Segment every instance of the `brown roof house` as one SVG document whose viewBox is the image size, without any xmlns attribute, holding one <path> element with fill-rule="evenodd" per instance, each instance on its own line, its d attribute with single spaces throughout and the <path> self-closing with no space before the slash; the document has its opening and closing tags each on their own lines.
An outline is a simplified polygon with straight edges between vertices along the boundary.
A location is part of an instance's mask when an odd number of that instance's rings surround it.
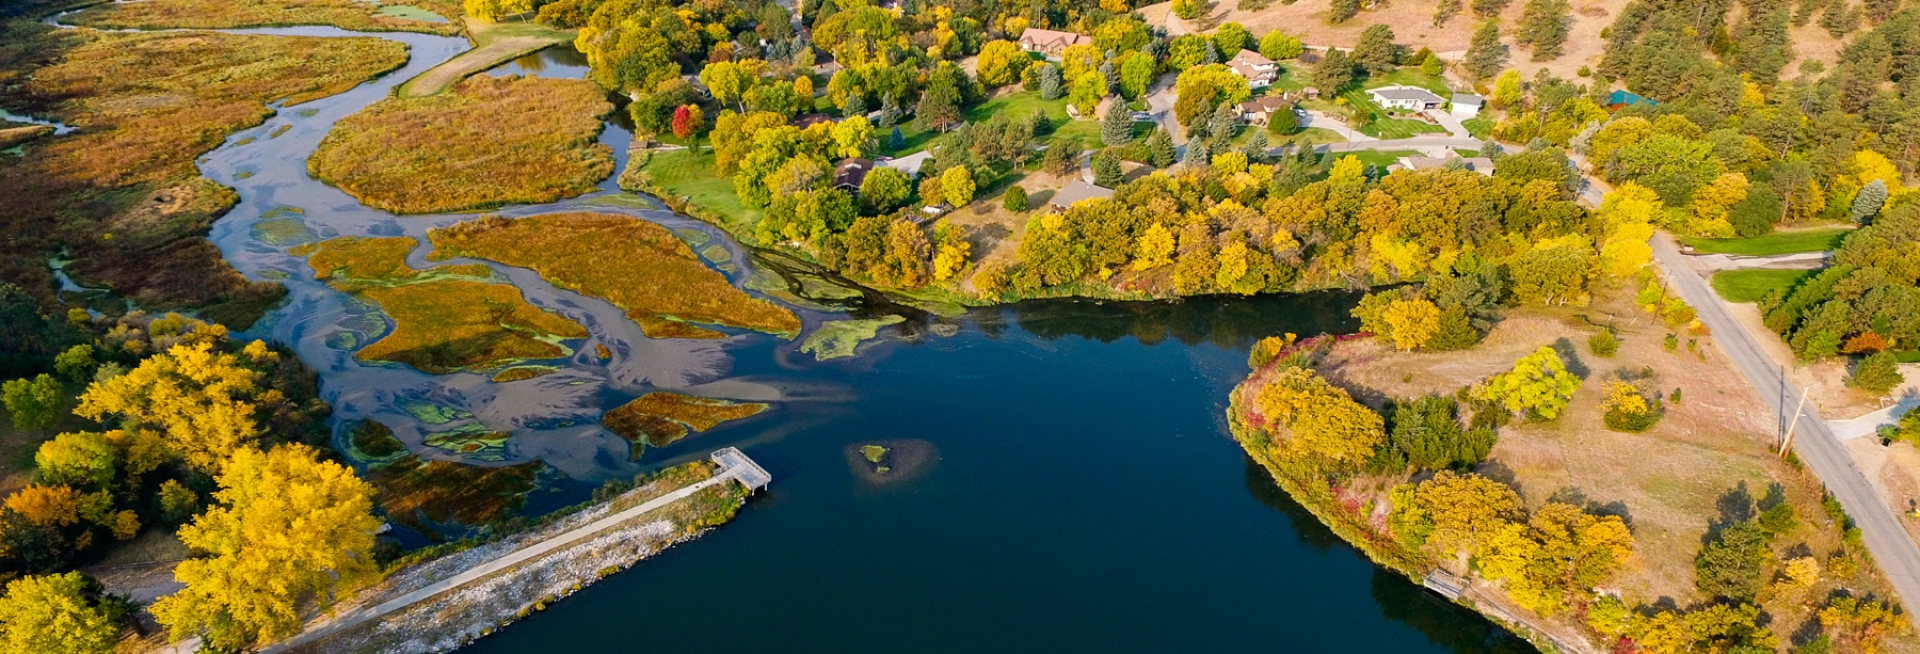
<svg viewBox="0 0 1920 654">
<path fill-rule="evenodd" d="M 1271 60 L 1253 51 L 1243 49 L 1225 64 L 1236 73 L 1249 81 L 1250 88 L 1257 89 L 1270 85 L 1277 80 L 1280 71 L 1278 65 Z"/>
<path fill-rule="evenodd" d="M 874 168 L 875 162 L 871 160 L 862 158 L 848 158 L 837 163 L 834 170 L 832 187 L 845 190 L 856 194 L 861 187 L 867 174 Z"/>
<path fill-rule="evenodd" d="M 1251 99 L 1238 105 L 1239 118 L 1244 122 L 1254 125 L 1267 125 L 1274 113 L 1281 111 L 1293 111 L 1293 104 L 1279 97 L 1273 96 L 1265 96 Z"/>
<path fill-rule="evenodd" d="M 1077 45 L 1090 44 L 1094 41 L 1090 37 L 1070 32 L 1031 28 L 1026 28 L 1017 42 L 1024 51 L 1041 53 L 1049 59 L 1058 59 L 1067 48 Z"/>
</svg>

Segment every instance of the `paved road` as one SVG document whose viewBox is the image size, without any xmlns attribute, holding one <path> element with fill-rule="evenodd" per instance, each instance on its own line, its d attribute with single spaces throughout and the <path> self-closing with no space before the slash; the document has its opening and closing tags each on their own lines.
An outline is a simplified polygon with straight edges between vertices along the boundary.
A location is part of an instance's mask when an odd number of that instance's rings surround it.
<svg viewBox="0 0 1920 654">
<path fill-rule="evenodd" d="M 442 593 L 490 576 L 524 562 L 530 561 L 689 496 L 711 486 L 732 480 L 740 473 L 740 468 L 728 468 L 719 474 L 636 506 L 562 533 L 551 538 L 375 606 L 363 607 L 340 615 L 317 627 L 309 629 L 293 638 L 265 649 L 266 653 L 281 651 L 291 647 L 325 637 L 399 610 Z"/>
<path fill-rule="evenodd" d="M 1829 427 L 1812 406 L 1798 420 L 1794 448 L 1800 458 L 1821 479 L 1863 532 L 1865 545 L 1907 610 L 1920 605 L 1920 549 L 1899 522 L 1899 518 L 1884 504 Z M 1699 317 L 1712 331 L 1716 341 L 1785 425 L 1791 418 L 1801 392 L 1783 375 L 1750 334 L 1733 317 L 1725 304 L 1709 289 L 1704 279 L 1694 273 L 1672 240 L 1663 233 L 1653 239 L 1655 257 L 1685 301 L 1697 309 Z"/>
</svg>

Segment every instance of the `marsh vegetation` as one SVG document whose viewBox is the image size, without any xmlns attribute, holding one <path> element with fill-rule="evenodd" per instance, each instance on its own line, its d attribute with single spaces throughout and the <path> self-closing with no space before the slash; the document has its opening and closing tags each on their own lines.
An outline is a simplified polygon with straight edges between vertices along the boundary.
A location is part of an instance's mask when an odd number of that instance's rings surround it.
<svg viewBox="0 0 1920 654">
<path fill-rule="evenodd" d="M 652 338 L 721 338 L 723 334 L 691 323 L 750 329 L 790 337 L 800 331 L 800 321 L 791 311 L 766 300 L 753 297 L 729 284 L 725 277 L 704 265 L 688 246 L 667 229 L 651 222 L 619 215 L 590 213 L 563 213 L 515 219 L 487 217 L 429 231 L 428 236 L 435 248 L 428 258 L 474 257 L 534 270 L 554 285 L 608 301 L 626 312 Z"/>
<path fill-rule="evenodd" d="M 615 433 L 634 443 L 633 456 L 637 459 L 644 445 L 663 448 L 685 437 L 690 433 L 709 430 L 725 422 L 751 417 L 767 410 L 770 405 L 763 403 L 748 403 L 683 395 L 669 392 L 654 392 L 641 397 L 606 413 L 601 423 Z"/>
<path fill-rule="evenodd" d="M 588 336 L 578 323 L 525 302 L 518 287 L 490 281 L 492 270 L 483 265 L 474 264 L 419 271 L 405 265 L 404 258 L 418 243 L 407 237 L 385 238 L 341 237 L 293 249 L 293 254 L 307 256 L 317 279 L 328 280 L 331 287 L 375 302 L 394 324 L 391 332 L 355 353 L 360 360 L 401 363 L 434 374 L 487 369 L 524 360 L 563 357 L 572 352 L 560 341 Z"/>
<path fill-rule="evenodd" d="M 459 25 L 445 20 L 433 22 L 423 11 L 445 18 L 460 16 L 460 4 L 449 0 L 413 0 L 413 5 L 385 5 L 357 0 L 251 0 L 244 2 L 214 0 L 143 0 L 139 2 L 109 2 L 87 9 L 66 18 L 67 23 L 106 29 L 217 29 L 309 25 L 327 25 L 355 31 L 406 31 L 448 35 L 459 34 Z M 414 11 L 391 11 L 389 7 L 405 7 Z"/>
<path fill-rule="evenodd" d="M 544 203 L 588 193 L 613 172 L 612 151 L 596 140 L 604 124 L 599 120 L 613 109 L 601 89 L 589 81 L 484 75 L 468 78 L 448 93 L 424 97 L 390 97 L 338 122 L 308 161 L 309 172 L 373 207 L 397 213 L 429 213 L 488 208 L 517 203 Z"/>
</svg>

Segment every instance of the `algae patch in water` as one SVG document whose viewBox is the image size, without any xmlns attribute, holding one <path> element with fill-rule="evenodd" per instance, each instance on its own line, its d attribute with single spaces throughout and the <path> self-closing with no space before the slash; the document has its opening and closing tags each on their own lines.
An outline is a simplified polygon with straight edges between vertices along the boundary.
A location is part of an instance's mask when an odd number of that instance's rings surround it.
<svg viewBox="0 0 1920 654">
<path fill-rule="evenodd" d="M 343 237 L 293 248 L 292 255 L 307 256 L 316 278 L 328 280 L 331 287 L 375 304 L 393 321 L 393 330 L 368 342 L 355 353 L 359 360 L 401 363 L 435 375 L 467 370 L 486 370 L 527 360 L 566 357 L 573 352 L 563 341 L 587 337 L 586 329 L 572 320 L 529 304 L 516 286 L 493 282 L 493 269 L 481 263 L 416 270 L 406 265 L 405 258 L 419 243 L 408 237 L 381 238 Z"/>
<path fill-rule="evenodd" d="M 526 380 L 557 372 L 560 368 L 549 366 L 516 366 L 499 371 L 492 378 L 492 382 L 503 383 Z"/>
<path fill-rule="evenodd" d="M 633 455 L 636 459 L 643 448 L 642 443 L 654 447 L 665 447 L 693 432 L 706 431 L 726 422 L 750 417 L 769 409 L 769 404 L 736 402 L 728 400 L 696 397 L 667 392 L 655 392 L 646 395 L 606 413 L 601 420 L 603 425 L 634 444 Z"/>
<path fill-rule="evenodd" d="M 862 342 L 875 338 L 882 327 L 904 322 L 904 318 L 896 315 L 873 319 L 850 319 L 825 323 L 815 330 L 798 348 L 800 352 L 813 354 L 817 360 L 823 361 L 854 356 L 858 347 Z"/>
<path fill-rule="evenodd" d="M 309 244 L 320 238 L 304 221 L 304 210 L 296 207 L 286 207 L 282 206 L 263 212 L 260 219 L 251 226 L 250 231 L 255 240 L 274 247 L 288 247 Z M 235 178 L 243 178 L 237 174 Z"/>
</svg>

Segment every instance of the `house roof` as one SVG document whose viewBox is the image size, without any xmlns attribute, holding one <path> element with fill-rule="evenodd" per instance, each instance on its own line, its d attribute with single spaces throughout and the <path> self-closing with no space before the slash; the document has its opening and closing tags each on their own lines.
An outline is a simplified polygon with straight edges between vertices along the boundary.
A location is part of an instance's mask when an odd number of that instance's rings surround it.
<svg viewBox="0 0 1920 654">
<path fill-rule="evenodd" d="M 1273 66 L 1275 62 L 1252 50 L 1242 49 L 1230 60 L 1229 64 L 1243 62 L 1259 66 Z"/>
<path fill-rule="evenodd" d="M 831 123 L 835 122 L 832 117 L 819 113 L 813 113 L 797 117 L 791 122 L 795 126 L 804 129 L 815 124 L 824 123 Z"/>
<path fill-rule="evenodd" d="M 1624 90 L 1617 90 L 1610 93 L 1607 97 L 1606 104 L 1610 106 L 1637 104 L 1645 104 L 1649 106 L 1653 106 L 1658 104 L 1657 102 L 1634 93 Z"/>
<path fill-rule="evenodd" d="M 1285 107 L 1290 104 L 1279 96 L 1264 96 L 1254 98 L 1240 104 L 1239 109 L 1244 113 L 1272 113 Z"/>
<path fill-rule="evenodd" d="M 1065 48 L 1075 45 L 1093 43 L 1091 38 L 1077 33 L 1033 28 L 1027 28 L 1022 33 L 1019 40 L 1020 44 L 1043 48 Z"/>
<path fill-rule="evenodd" d="M 1484 99 L 1480 96 L 1469 93 L 1454 93 L 1450 101 L 1457 106 L 1484 106 Z"/>
<path fill-rule="evenodd" d="M 1074 204 L 1084 200 L 1093 199 L 1109 199 L 1113 196 L 1114 190 L 1094 185 L 1079 179 L 1074 179 L 1053 195 L 1049 202 L 1050 206 L 1069 208 Z"/>
<path fill-rule="evenodd" d="M 932 154 L 926 150 L 913 154 L 897 158 L 878 161 L 877 165 L 899 170 L 911 177 L 917 175 L 924 163 L 932 158 Z"/>
<path fill-rule="evenodd" d="M 1397 162 L 1402 168 L 1410 170 L 1420 170 L 1445 168 L 1455 161 L 1460 161 L 1464 169 L 1486 175 L 1492 175 L 1495 168 L 1493 161 L 1485 157 L 1462 158 L 1457 156 L 1439 157 L 1412 156 L 1399 158 Z"/>
<path fill-rule="evenodd" d="M 1227 64 L 1230 69 L 1243 78 L 1250 80 L 1271 80 L 1278 77 L 1278 68 L 1268 68 L 1262 69 L 1252 63 L 1236 60 Z"/>
<path fill-rule="evenodd" d="M 1370 89 L 1369 93 L 1382 100 L 1397 101 L 1409 100 L 1423 102 L 1444 102 L 1445 99 L 1424 88 L 1402 85 L 1394 85 Z"/>
<path fill-rule="evenodd" d="M 836 165 L 834 172 L 833 186 L 857 189 L 861 186 L 868 172 L 872 170 L 875 164 L 872 160 L 861 158 L 849 158 L 841 161 Z"/>
</svg>

